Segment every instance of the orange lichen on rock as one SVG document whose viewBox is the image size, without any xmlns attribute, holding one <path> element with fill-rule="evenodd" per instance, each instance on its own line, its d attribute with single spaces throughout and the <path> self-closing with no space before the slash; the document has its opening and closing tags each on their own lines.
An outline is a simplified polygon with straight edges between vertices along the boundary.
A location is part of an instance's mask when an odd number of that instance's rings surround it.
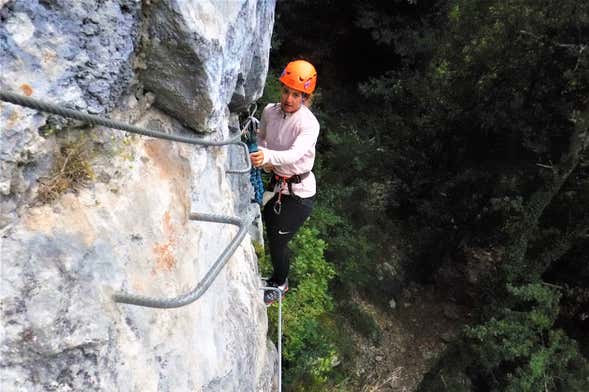
<svg viewBox="0 0 589 392">
<path fill-rule="evenodd" d="M 163 225 L 163 230 L 165 235 L 169 237 L 174 237 L 175 233 L 174 229 L 171 222 L 170 212 L 168 211 L 164 214 Z"/>
<path fill-rule="evenodd" d="M 23 93 L 23 94 L 27 96 L 31 96 L 33 94 L 33 90 L 31 86 L 28 84 L 24 83 L 20 85 L 20 89 Z"/>
<path fill-rule="evenodd" d="M 154 268 L 153 273 L 163 270 L 167 271 L 171 271 L 174 267 L 176 263 L 172 250 L 174 244 L 170 240 L 170 242 L 163 244 L 156 244 L 153 249 L 157 256 L 156 266 Z"/>
<path fill-rule="evenodd" d="M 164 215 L 162 225 L 163 232 L 166 237 L 168 237 L 168 241 L 164 243 L 156 243 L 153 248 L 153 250 L 156 255 L 156 264 L 151 272 L 154 274 L 161 270 L 170 271 L 176 266 L 176 260 L 173 254 L 173 249 L 176 244 L 175 232 L 171 220 L 169 210 Z"/>
<path fill-rule="evenodd" d="M 178 170 L 177 163 L 173 161 L 170 155 L 169 144 L 160 140 L 149 140 L 145 142 L 145 150 L 148 156 L 157 166 L 161 178 L 167 179 L 175 176 Z"/>
</svg>

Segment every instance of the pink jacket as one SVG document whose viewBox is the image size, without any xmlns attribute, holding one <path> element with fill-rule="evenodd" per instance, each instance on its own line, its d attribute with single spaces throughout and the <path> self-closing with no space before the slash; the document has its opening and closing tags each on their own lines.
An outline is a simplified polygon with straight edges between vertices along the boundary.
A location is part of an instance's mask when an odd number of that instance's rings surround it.
<svg viewBox="0 0 589 392">
<path fill-rule="evenodd" d="M 309 109 L 304 105 L 298 110 L 291 114 L 284 113 L 279 103 L 266 105 L 262 114 L 258 139 L 258 147 L 264 154 L 263 164 L 269 163 L 274 166 L 274 172 L 279 175 L 288 177 L 297 174 L 303 174 L 312 170 L 315 157 L 315 147 L 320 127 L 318 121 Z M 293 194 L 303 198 L 314 196 L 316 192 L 316 180 L 312 172 L 300 183 L 292 185 Z M 288 189 L 284 186 L 283 193 L 288 194 Z"/>
</svg>

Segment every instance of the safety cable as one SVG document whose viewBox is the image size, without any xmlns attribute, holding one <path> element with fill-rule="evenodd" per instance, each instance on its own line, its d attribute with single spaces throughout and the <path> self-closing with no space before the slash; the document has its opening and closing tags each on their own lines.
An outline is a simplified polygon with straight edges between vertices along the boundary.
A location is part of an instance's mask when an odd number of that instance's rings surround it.
<svg viewBox="0 0 589 392">
<path fill-rule="evenodd" d="M 278 357 L 278 371 L 277 369 L 278 375 L 278 392 L 282 391 L 281 375 L 282 376 L 281 368 L 282 360 L 281 362 L 282 344 L 282 300 L 283 292 L 279 288 L 270 286 L 265 287 L 261 287 L 260 290 L 268 290 L 276 292 L 278 295 L 279 306 L 278 309 L 278 322 L 277 331 L 278 339 L 277 343 Z"/>
<path fill-rule="evenodd" d="M 208 141 L 196 138 L 177 135 L 171 135 L 161 131 L 146 129 L 129 124 L 90 114 L 80 111 L 67 108 L 44 101 L 5 91 L 0 91 L 0 100 L 50 113 L 56 114 L 65 117 L 77 119 L 91 124 L 100 125 L 133 133 L 158 138 L 185 143 L 206 146 L 219 146 L 238 143 L 241 135 L 237 135 L 227 140 L 221 141 Z"/>
<path fill-rule="evenodd" d="M 257 210 L 250 207 L 244 218 L 240 218 L 220 215 L 201 213 L 191 213 L 188 219 L 202 221 L 232 224 L 239 227 L 239 231 L 195 288 L 189 292 L 171 299 L 150 297 L 119 292 L 114 295 L 114 300 L 117 302 L 156 308 L 171 308 L 180 307 L 192 303 L 197 299 L 207 290 L 239 245 L 247 232 L 248 227 L 257 217 Z M 243 169 L 226 170 L 227 173 L 249 173 L 251 169 L 247 145 L 240 141 L 241 135 L 239 134 L 227 140 L 216 142 L 207 141 L 195 138 L 167 134 L 163 132 L 143 128 L 66 108 L 50 103 L 8 92 L 0 91 L 0 100 L 14 104 L 83 121 L 92 124 L 96 124 L 146 136 L 207 147 L 234 144 L 242 146 L 246 154 L 247 168 Z"/>
<path fill-rule="evenodd" d="M 102 125 L 106 127 L 151 137 L 206 147 L 230 145 L 232 144 L 240 146 L 246 154 L 246 168 L 227 170 L 227 173 L 249 173 L 251 169 L 251 164 L 247 147 L 240 139 L 241 135 L 239 134 L 222 141 L 208 141 L 193 137 L 168 134 L 161 131 L 148 129 L 90 114 L 77 110 L 70 109 L 65 107 L 6 91 L 0 91 L 0 100 L 14 104 L 34 109 L 41 111 L 79 120 L 94 125 Z"/>
<path fill-rule="evenodd" d="M 253 103 L 248 110 L 248 116 L 241 132 L 250 153 L 258 152 L 257 133 L 261 122 L 254 116 L 257 110 L 257 104 Z M 282 291 L 276 287 L 266 286 L 259 289 L 265 291 L 267 290 L 276 292 L 278 295 L 278 315 L 277 338 L 278 362 L 277 366 L 278 392 L 282 392 L 282 303 Z M 250 174 L 250 182 L 254 189 L 254 199 L 261 207 L 263 200 L 264 186 L 261 175 L 261 169 L 252 166 Z"/>
</svg>

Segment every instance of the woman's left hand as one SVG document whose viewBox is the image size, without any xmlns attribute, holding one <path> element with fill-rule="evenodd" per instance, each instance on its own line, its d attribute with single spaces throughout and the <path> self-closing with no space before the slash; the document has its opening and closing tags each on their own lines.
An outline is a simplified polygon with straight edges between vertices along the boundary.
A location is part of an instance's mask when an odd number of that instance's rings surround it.
<svg viewBox="0 0 589 392">
<path fill-rule="evenodd" d="M 272 164 L 268 163 L 264 164 L 263 164 L 262 168 L 264 171 L 268 173 L 273 171 L 274 167 Z"/>
<path fill-rule="evenodd" d="M 250 154 L 250 158 L 253 166 L 255 167 L 259 167 L 262 165 L 264 158 L 264 154 L 262 150 L 255 152 Z"/>
</svg>

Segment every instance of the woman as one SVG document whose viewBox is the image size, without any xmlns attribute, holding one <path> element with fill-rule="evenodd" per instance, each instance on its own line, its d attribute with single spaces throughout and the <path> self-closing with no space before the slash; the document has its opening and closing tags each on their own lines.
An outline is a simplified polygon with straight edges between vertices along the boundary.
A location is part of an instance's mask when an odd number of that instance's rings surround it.
<svg viewBox="0 0 589 392">
<path fill-rule="evenodd" d="M 263 299 L 268 306 L 288 291 L 289 258 L 287 244 L 311 213 L 315 199 L 316 187 L 315 177 L 312 172 L 315 156 L 315 146 L 319 132 L 319 123 L 309 109 L 312 94 L 316 87 L 317 73 L 312 64 L 303 60 L 295 60 L 286 66 L 279 79 L 283 86 L 280 103 L 267 105 L 262 114 L 258 139 L 259 151 L 249 155 L 254 167 L 262 167 L 267 171 L 272 171 L 272 180 L 271 185 L 275 194 L 264 206 L 263 214 L 274 272 L 266 284 L 280 289 L 280 295 L 274 290 L 265 290 Z"/>
</svg>

